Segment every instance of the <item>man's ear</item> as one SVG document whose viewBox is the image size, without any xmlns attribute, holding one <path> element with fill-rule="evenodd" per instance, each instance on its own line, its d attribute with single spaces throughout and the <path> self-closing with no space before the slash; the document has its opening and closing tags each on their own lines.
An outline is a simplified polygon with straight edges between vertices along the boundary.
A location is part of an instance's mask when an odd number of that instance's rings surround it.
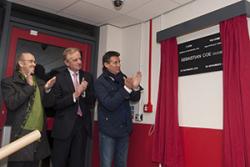
<svg viewBox="0 0 250 167">
<path fill-rule="evenodd" d="M 23 64 L 23 62 L 19 61 L 18 61 L 18 65 L 21 67 L 25 66 Z"/>
<path fill-rule="evenodd" d="M 64 60 L 64 64 L 68 67 L 69 65 L 68 60 Z"/>
<path fill-rule="evenodd" d="M 109 64 L 110 63 L 105 62 L 104 65 L 105 68 L 108 68 Z"/>
</svg>

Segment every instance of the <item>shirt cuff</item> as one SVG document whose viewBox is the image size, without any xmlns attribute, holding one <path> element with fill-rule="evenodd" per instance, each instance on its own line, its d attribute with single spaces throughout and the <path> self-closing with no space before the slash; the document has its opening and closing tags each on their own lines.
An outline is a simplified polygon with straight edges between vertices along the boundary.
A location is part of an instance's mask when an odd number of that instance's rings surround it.
<svg viewBox="0 0 250 167">
<path fill-rule="evenodd" d="M 73 102 L 76 103 L 76 101 L 77 101 L 75 96 L 74 95 L 73 93 L 72 97 L 73 95 Z"/>
<path fill-rule="evenodd" d="M 47 90 L 45 90 L 45 93 L 50 93 L 51 89 L 51 88 Z"/>
<path fill-rule="evenodd" d="M 133 92 L 131 91 L 133 90 L 129 88 L 125 85 L 124 84 L 124 89 L 129 93 Z"/>
<path fill-rule="evenodd" d="M 140 90 L 140 86 L 137 86 L 139 87 L 132 89 L 135 91 L 139 91 Z"/>
</svg>

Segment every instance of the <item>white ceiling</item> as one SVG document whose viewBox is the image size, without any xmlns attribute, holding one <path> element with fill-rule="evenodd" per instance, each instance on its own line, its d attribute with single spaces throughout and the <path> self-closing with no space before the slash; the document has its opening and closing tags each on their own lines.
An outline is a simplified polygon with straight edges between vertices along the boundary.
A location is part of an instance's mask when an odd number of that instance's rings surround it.
<svg viewBox="0 0 250 167">
<path fill-rule="evenodd" d="M 115 9 L 114 5 L 112 0 L 7 0 L 9 1 L 40 10 L 55 14 L 76 20 L 98 26 L 104 25 L 108 24 L 116 26 L 121 28 L 144 22 L 150 19 L 158 16 L 180 7 L 195 0 L 125 0 L 121 9 Z"/>
</svg>

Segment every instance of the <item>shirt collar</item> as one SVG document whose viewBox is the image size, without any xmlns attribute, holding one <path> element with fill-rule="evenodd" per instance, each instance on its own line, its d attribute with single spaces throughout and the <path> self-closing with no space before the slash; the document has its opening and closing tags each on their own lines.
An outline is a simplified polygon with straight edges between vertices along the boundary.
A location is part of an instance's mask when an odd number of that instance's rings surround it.
<svg viewBox="0 0 250 167">
<path fill-rule="evenodd" d="M 68 70 L 71 76 L 74 76 L 72 75 L 76 73 L 78 76 L 79 72 L 80 71 L 75 72 L 71 70 L 68 68 Z"/>
</svg>

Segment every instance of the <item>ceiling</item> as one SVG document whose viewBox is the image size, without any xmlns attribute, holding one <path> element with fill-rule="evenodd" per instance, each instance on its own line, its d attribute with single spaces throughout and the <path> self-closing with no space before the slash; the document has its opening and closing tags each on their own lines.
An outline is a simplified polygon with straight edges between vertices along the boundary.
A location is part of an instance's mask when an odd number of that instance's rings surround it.
<svg viewBox="0 0 250 167">
<path fill-rule="evenodd" d="M 118 27 L 122 28 L 137 24 L 149 20 L 150 18 L 154 18 L 168 12 L 176 9 L 195 0 L 124 0 L 122 7 L 120 9 L 116 9 L 113 4 L 113 0 L 7 0 L 9 1 L 40 10 L 55 14 L 76 20 L 98 26 L 109 24 Z"/>
</svg>

